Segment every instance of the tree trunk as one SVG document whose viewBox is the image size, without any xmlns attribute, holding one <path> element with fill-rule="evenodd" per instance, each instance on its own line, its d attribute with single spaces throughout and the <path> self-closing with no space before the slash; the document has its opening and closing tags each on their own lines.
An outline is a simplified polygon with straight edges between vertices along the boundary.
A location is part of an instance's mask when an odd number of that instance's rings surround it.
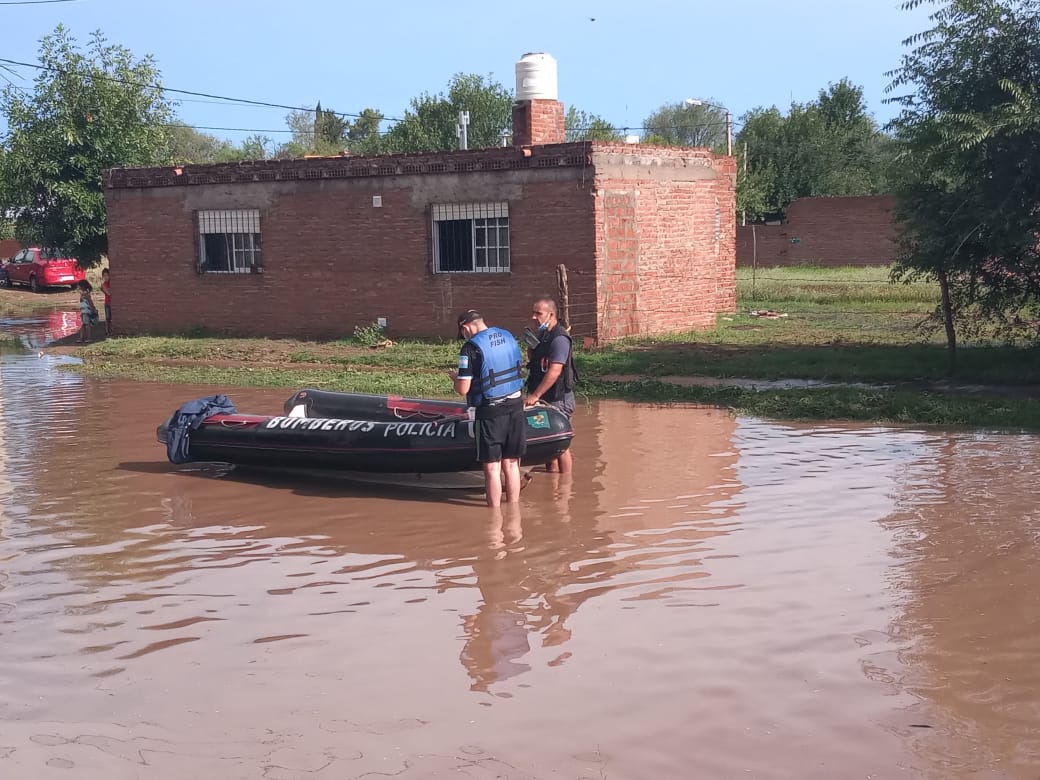
<svg viewBox="0 0 1040 780">
<path fill-rule="evenodd" d="M 950 359 L 950 373 L 953 374 L 956 370 L 956 352 L 957 346 L 948 274 L 944 269 L 937 274 L 941 292 L 941 301 L 942 315 L 946 333 Z"/>
</svg>

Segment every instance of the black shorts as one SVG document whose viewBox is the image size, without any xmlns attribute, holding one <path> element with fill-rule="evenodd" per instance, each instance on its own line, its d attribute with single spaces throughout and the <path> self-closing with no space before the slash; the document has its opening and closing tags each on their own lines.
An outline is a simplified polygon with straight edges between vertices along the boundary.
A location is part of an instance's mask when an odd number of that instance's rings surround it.
<svg viewBox="0 0 1040 780">
<path fill-rule="evenodd" d="M 527 422 L 522 400 L 518 399 L 519 403 L 510 404 L 510 412 L 475 420 L 475 427 L 477 450 L 477 460 L 481 463 L 499 462 L 504 459 L 521 459 L 526 452 Z"/>
</svg>

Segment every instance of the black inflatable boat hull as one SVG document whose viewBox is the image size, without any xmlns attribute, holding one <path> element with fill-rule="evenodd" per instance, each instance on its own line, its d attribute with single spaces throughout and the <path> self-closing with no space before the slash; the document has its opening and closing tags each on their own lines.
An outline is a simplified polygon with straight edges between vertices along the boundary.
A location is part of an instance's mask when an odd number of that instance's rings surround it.
<svg viewBox="0 0 1040 780">
<path fill-rule="evenodd" d="M 285 402 L 288 412 L 301 405 L 303 393 L 309 404 L 306 409 L 281 416 L 222 414 L 207 417 L 190 435 L 190 460 L 246 465 L 388 473 L 441 473 L 479 470 L 473 421 L 467 418 L 465 405 L 449 402 L 309 391 L 301 391 Z M 553 408 L 539 407 L 526 410 L 528 442 L 524 466 L 542 465 L 557 457 L 569 447 L 573 434 L 568 417 Z M 165 423 L 158 431 L 158 439 L 165 443 Z"/>
</svg>

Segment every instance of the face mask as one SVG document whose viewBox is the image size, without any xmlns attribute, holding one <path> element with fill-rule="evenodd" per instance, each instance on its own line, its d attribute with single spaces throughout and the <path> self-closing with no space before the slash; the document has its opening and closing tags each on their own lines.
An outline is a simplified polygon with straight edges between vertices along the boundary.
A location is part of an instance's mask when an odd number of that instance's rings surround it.
<svg viewBox="0 0 1040 780">
<path fill-rule="evenodd" d="M 548 330 L 549 328 L 548 322 L 544 322 L 539 325 L 539 332 L 544 332 Z"/>
</svg>

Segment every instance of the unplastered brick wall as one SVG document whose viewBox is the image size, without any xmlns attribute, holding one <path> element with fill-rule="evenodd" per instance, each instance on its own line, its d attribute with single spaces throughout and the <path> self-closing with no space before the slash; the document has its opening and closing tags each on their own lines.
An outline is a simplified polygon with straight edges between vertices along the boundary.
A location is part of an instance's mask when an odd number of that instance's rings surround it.
<svg viewBox="0 0 1040 780">
<path fill-rule="evenodd" d="M 355 327 L 387 318 L 389 337 L 454 337 L 457 312 L 474 306 L 492 322 L 518 334 L 529 322 L 532 296 L 556 292 L 556 267 L 562 263 L 573 269 L 573 287 L 594 286 L 595 237 L 591 175 L 572 163 L 584 146 L 561 145 L 547 166 L 404 175 L 296 178 L 292 180 L 252 179 L 239 170 L 207 166 L 206 172 L 184 168 L 183 176 L 235 179 L 183 186 L 111 187 L 106 190 L 111 265 L 120 282 L 119 327 L 125 333 L 174 332 L 198 328 L 229 335 L 334 339 L 351 334 Z M 434 274 L 432 266 L 432 204 L 487 202 L 509 203 L 511 272 L 503 273 Z M 195 269 L 197 232 L 192 214 L 206 209 L 260 209 L 264 266 L 263 274 L 198 274 Z M 496 149 L 460 157 L 465 167 L 481 167 L 490 161 L 510 163 L 521 151 Z M 257 171 L 286 175 L 285 166 L 257 166 Z M 314 161 L 299 161 L 303 171 L 315 170 Z M 166 169 L 154 173 L 156 181 L 166 181 Z M 148 179 L 151 171 L 136 172 L 137 179 Z"/>
<path fill-rule="evenodd" d="M 110 261 L 120 287 L 118 326 L 123 333 L 205 331 L 244 336 L 335 338 L 386 317 L 389 337 L 453 337 L 457 312 L 470 307 L 480 309 L 492 323 L 519 333 L 529 322 L 531 300 L 541 294 L 557 295 L 557 267 L 567 266 L 573 331 L 578 343 L 711 326 L 717 313 L 734 309 L 734 161 L 705 150 L 634 146 L 608 143 L 575 143 L 369 158 L 334 158 L 108 171 L 105 178 Z M 432 211 L 434 204 L 508 203 L 511 272 L 434 274 Z M 263 241 L 263 274 L 197 274 L 197 211 L 214 209 L 258 209 Z"/>
<path fill-rule="evenodd" d="M 797 199 L 789 206 L 785 222 L 780 225 L 759 225 L 737 227 L 737 265 L 763 267 L 808 264 L 827 266 L 861 266 L 890 264 L 895 259 L 897 227 L 893 215 L 894 197 L 889 195 Z"/>
<path fill-rule="evenodd" d="M 19 241 L 12 239 L 4 239 L 0 241 L 0 261 L 5 260 L 19 253 L 24 248 Z"/>
<path fill-rule="evenodd" d="M 708 150 L 596 144 L 597 195 L 598 297 L 599 331 L 602 341 L 628 336 L 678 332 L 714 326 L 716 314 L 735 309 L 735 164 L 732 158 L 714 155 Z"/>
<path fill-rule="evenodd" d="M 563 104 L 555 100 L 535 99 L 516 102 L 513 107 L 512 117 L 513 133 L 513 145 L 518 147 L 535 145 L 564 143 L 565 139 L 565 117 Z"/>
</svg>

